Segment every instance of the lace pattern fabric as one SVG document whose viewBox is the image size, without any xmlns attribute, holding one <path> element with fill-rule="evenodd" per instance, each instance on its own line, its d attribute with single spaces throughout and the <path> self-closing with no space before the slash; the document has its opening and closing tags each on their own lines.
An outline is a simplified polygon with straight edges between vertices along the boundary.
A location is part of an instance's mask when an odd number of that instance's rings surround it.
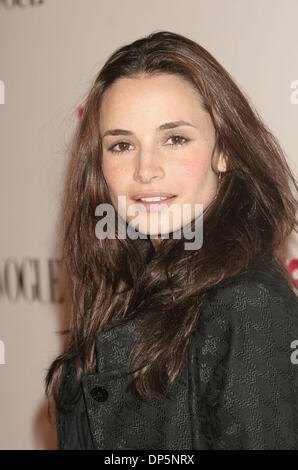
<svg viewBox="0 0 298 470">
<path fill-rule="evenodd" d="M 242 273 L 216 286 L 202 308 L 191 337 L 187 363 L 175 380 L 171 399 L 159 405 L 152 400 L 140 401 L 132 398 L 126 391 L 125 364 L 139 325 L 137 318 L 100 334 L 96 338 L 98 369 L 96 373 L 87 375 L 82 378 L 80 399 L 70 415 L 57 415 L 58 449 L 251 449 L 298 449 L 298 364 L 291 362 L 292 342 L 298 339 L 298 299 L 282 275 L 273 269 L 267 267 L 261 270 Z M 66 396 L 70 394 L 73 386 L 74 369 L 70 366 L 66 373 L 62 393 Z M 108 398 L 104 401 L 95 400 L 94 387 L 100 387 L 107 391 Z"/>
</svg>

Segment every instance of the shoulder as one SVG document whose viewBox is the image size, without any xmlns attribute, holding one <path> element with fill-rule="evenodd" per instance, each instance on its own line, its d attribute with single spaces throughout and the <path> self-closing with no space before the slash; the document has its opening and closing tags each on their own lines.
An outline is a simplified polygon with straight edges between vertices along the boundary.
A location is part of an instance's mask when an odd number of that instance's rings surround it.
<svg viewBox="0 0 298 470">
<path fill-rule="evenodd" d="M 190 353 L 193 362 L 205 365 L 204 371 L 209 371 L 210 376 L 221 363 L 238 358 L 242 359 L 241 367 L 245 366 L 245 362 L 249 359 L 252 363 L 262 357 L 271 360 L 275 357 L 288 361 L 291 354 L 293 345 L 298 338 L 298 299 L 285 277 L 276 269 L 270 265 L 263 268 L 246 271 L 223 281 L 214 287 L 205 301 L 197 318 L 191 339 Z"/>
<path fill-rule="evenodd" d="M 260 268 L 244 271 L 237 275 L 223 281 L 213 288 L 202 309 L 202 317 L 208 317 L 215 320 L 221 320 L 227 325 L 231 325 L 243 322 L 260 323 L 262 322 L 268 326 L 269 319 L 277 325 L 286 322 L 293 322 L 297 325 L 298 317 L 298 300 L 297 296 L 282 273 L 273 265 L 270 264 Z M 224 318 L 220 317 L 224 314 Z"/>
<path fill-rule="evenodd" d="M 295 431 L 298 421 L 298 381 L 297 366 L 298 314 L 298 302 L 297 297 L 284 276 L 277 270 L 268 266 L 261 269 L 247 271 L 224 281 L 215 286 L 198 316 L 191 343 L 189 361 L 191 387 L 196 398 L 192 401 L 204 417 L 205 434 L 209 437 L 212 448 L 239 449 L 284 449 L 297 448 L 297 440 Z"/>
</svg>

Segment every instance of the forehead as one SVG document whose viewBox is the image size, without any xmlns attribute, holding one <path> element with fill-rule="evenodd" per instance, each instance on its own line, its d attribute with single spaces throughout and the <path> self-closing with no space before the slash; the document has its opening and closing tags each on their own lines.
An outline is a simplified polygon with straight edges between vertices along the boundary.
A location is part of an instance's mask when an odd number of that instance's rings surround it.
<svg viewBox="0 0 298 470">
<path fill-rule="evenodd" d="M 183 119 L 181 113 L 186 117 L 195 119 L 200 113 L 204 112 L 202 104 L 202 99 L 197 89 L 188 81 L 180 76 L 172 74 L 161 73 L 152 75 L 143 75 L 136 77 L 123 77 L 117 80 L 103 93 L 100 112 L 100 118 L 102 125 L 109 124 L 111 120 L 119 119 L 125 117 L 128 119 L 144 119 L 145 115 L 149 117 L 156 116 L 168 118 L 170 113 L 173 119 Z M 185 116 L 186 112 L 189 116 Z"/>
</svg>

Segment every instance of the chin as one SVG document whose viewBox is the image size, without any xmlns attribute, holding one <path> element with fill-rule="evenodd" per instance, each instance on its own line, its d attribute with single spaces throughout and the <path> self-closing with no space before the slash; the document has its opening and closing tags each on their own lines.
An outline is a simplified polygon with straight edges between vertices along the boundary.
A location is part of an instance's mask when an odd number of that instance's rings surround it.
<svg viewBox="0 0 298 470">
<path fill-rule="evenodd" d="M 133 224 L 129 224 L 130 226 L 131 227 L 141 234 L 142 234 L 151 238 L 157 238 L 161 236 L 164 238 L 171 238 L 171 236 L 170 236 L 172 232 L 180 229 L 181 228 L 181 224 L 170 224 L 165 222 L 164 224 L 161 222 L 157 224 L 151 224 L 154 226 L 150 226 L 150 223 L 143 223 L 139 222 L 135 227 Z M 181 238 L 181 235 L 180 237 L 178 236 L 177 238 Z"/>
</svg>

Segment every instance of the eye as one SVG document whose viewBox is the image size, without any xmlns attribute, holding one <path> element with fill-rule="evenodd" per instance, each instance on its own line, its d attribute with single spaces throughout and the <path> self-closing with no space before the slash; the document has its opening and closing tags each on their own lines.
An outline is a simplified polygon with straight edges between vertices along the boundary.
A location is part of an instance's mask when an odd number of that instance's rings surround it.
<svg viewBox="0 0 298 470">
<path fill-rule="evenodd" d="M 111 148 L 107 149 L 113 153 L 123 153 L 127 151 L 128 151 L 128 149 L 122 150 L 115 150 L 116 147 L 119 146 L 123 145 L 128 146 L 130 145 L 129 142 L 128 142 L 123 141 L 119 142 L 110 147 Z"/>
<path fill-rule="evenodd" d="M 108 148 L 110 149 L 107 149 L 113 153 L 123 153 L 128 151 L 130 149 L 126 148 L 129 147 L 130 143 L 125 141 L 120 141 Z M 168 137 L 167 141 L 171 139 L 175 142 L 169 145 L 173 146 L 182 146 L 188 143 L 189 139 L 181 135 L 179 135 L 175 134 Z M 121 146 L 125 146 L 127 147 L 121 150 Z M 118 147 L 119 145 L 120 150 L 116 150 L 117 145 Z"/>
<path fill-rule="evenodd" d="M 181 146 L 185 145 L 189 140 L 190 139 L 183 137 L 185 136 L 179 135 L 171 135 L 167 140 L 173 139 L 174 143 L 170 144 L 172 146 L 177 146 L 175 145 Z M 180 144 L 179 142 L 180 140 Z"/>
</svg>

